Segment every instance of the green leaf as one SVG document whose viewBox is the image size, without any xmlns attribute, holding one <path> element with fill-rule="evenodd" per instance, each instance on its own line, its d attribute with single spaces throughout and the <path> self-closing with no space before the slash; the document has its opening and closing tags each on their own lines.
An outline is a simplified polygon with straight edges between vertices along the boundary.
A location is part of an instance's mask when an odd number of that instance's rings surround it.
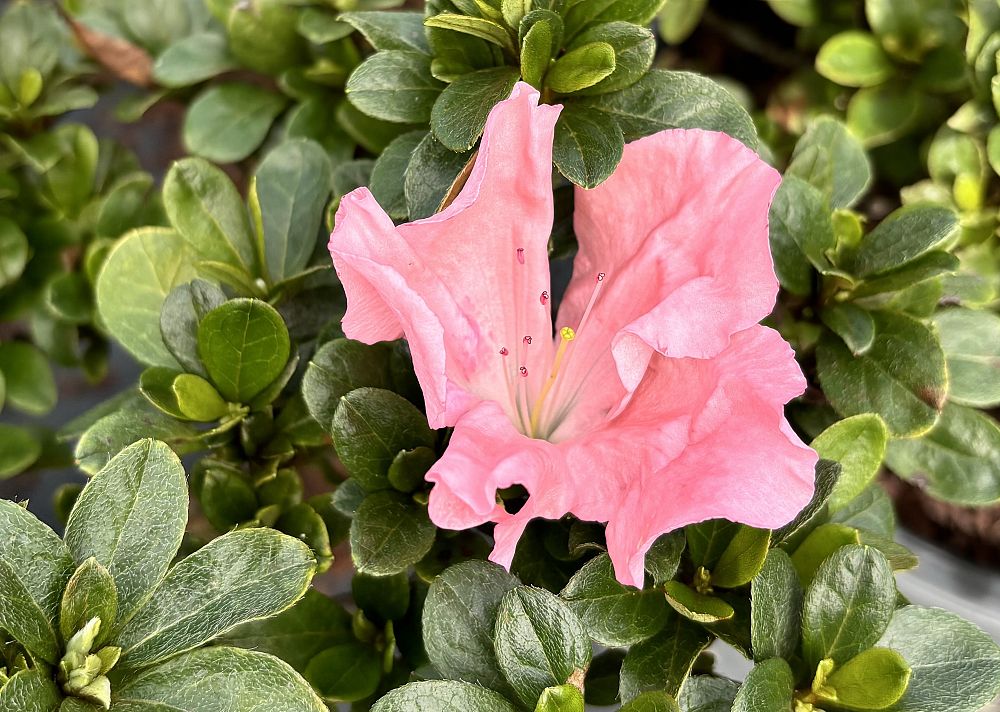
<svg viewBox="0 0 1000 712">
<path fill-rule="evenodd" d="M 424 123 L 430 120 L 432 107 L 444 85 L 431 75 L 429 57 L 422 53 L 398 50 L 389 50 L 376 53 L 363 62 L 352 74 L 348 80 L 345 91 L 351 103 L 367 115 L 387 121 L 401 123 Z"/>
<path fill-rule="evenodd" d="M 674 45 L 679 44 L 689 37 L 701 20 L 708 0 L 665 0 L 659 12 L 657 19 L 657 27 L 660 37 L 668 44 Z"/>
<path fill-rule="evenodd" d="M 820 48 L 815 61 L 816 69 L 822 76 L 844 86 L 853 87 L 866 87 L 878 85 L 892 77 L 895 72 L 894 65 L 877 40 L 871 33 L 857 30 L 851 30 L 836 34 L 825 42 Z"/>
<path fill-rule="evenodd" d="M 892 213 L 863 239 L 854 260 L 853 271 L 863 278 L 898 267 L 917 258 L 946 241 L 954 234 L 958 227 L 957 217 L 953 211 L 945 207 L 917 203 L 900 208 Z"/>
<path fill-rule="evenodd" d="M 993 503 L 1000 499 L 1000 424 L 985 413 L 955 404 L 947 404 L 935 427 L 920 439 L 891 441 L 888 447 L 885 461 L 894 472 L 906 479 L 919 478 L 931 496 L 955 503 L 973 506 Z"/>
<path fill-rule="evenodd" d="M 567 51 L 552 64 L 545 76 L 545 86 L 556 93 L 568 94 L 594 86 L 612 74 L 616 67 L 615 48 L 606 42 L 594 41 Z"/>
<path fill-rule="evenodd" d="M 200 376 L 184 373 L 173 378 L 172 389 L 179 409 L 183 416 L 188 419 L 201 422 L 211 422 L 222 418 L 228 411 L 228 406 L 211 384 Z"/>
<path fill-rule="evenodd" d="M 741 526 L 729 543 L 711 572 L 712 584 L 725 588 L 736 588 L 749 583 L 763 565 L 768 552 L 770 541 L 770 530 Z"/>
<path fill-rule="evenodd" d="M 648 25 L 659 10 L 665 0 L 593 0 L 589 2 L 568 3 L 564 13 L 566 19 L 567 37 L 571 39 L 579 32 L 594 24 L 615 21 L 623 21 L 638 25 Z"/>
<path fill-rule="evenodd" d="M 537 588 L 522 586 L 510 591 L 502 598 L 497 614 L 494 642 L 498 665 L 523 704 L 532 707 L 545 688 L 570 683 L 581 684 L 591 658 L 591 643 L 582 624 L 565 603 L 551 593 Z"/>
<path fill-rule="evenodd" d="M 42 453 L 42 445 L 35 432 L 28 428 L 0 423 L 0 480 L 20 474 L 38 460 Z"/>
<path fill-rule="evenodd" d="M 184 470 L 177 456 L 164 444 L 153 440 L 142 440 L 123 450 L 90 480 L 77 500 L 67 524 L 65 539 L 76 560 L 81 562 L 93 557 L 111 573 L 117 589 L 118 609 L 122 621 L 127 621 L 165 574 L 180 545 L 187 521 L 187 486 Z M 156 536 L 150 536 L 150 523 L 156 521 Z"/>
<path fill-rule="evenodd" d="M 307 44 L 298 31 L 300 9 L 287 0 L 252 0 L 250 4 L 232 3 L 227 8 L 225 21 L 231 52 L 244 65 L 254 71 L 264 74 L 277 75 L 298 65 L 308 64 L 310 57 Z"/>
<path fill-rule="evenodd" d="M 27 238 L 17 224 L 6 218 L 0 216 L 0 288 L 16 283 L 24 270 L 29 258 L 29 246 Z"/>
<path fill-rule="evenodd" d="M 217 531 L 225 532 L 253 519 L 260 505 L 256 493 L 243 473 L 222 467 L 206 469 L 198 491 L 197 497 L 203 513 L 208 521 Z"/>
<path fill-rule="evenodd" d="M 0 591 L 4 604 L 0 609 L 0 626 L 31 652 L 47 662 L 54 664 L 60 655 L 56 620 L 63 590 L 75 567 L 72 555 L 57 535 L 24 508 L 8 500 L 0 500 Z"/>
<path fill-rule="evenodd" d="M 428 133 L 415 149 L 406 168 L 404 183 L 404 192 L 409 218 L 415 220 L 427 217 L 437 212 L 455 181 L 470 160 L 470 154 L 453 152 L 440 143 L 432 134 Z"/>
<path fill-rule="evenodd" d="M 900 292 L 921 285 L 939 276 L 956 272 L 959 268 L 959 259 L 942 250 L 931 250 L 914 260 L 866 279 L 856 286 L 851 293 L 852 297 L 859 300 L 874 296 L 875 300 L 865 299 L 877 308 L 884 300 L 883 295 L 889 292 Z M 931 306 L 932 311 L 940 298 L 935 298 Z"/>
<path fill-rule="evenodd" d="M 316 567 L 315 559 L 307 546 L 298 540 L 270 529 L 247 529 L 231 532 L 216 539 L 175 565 L 119 633 L 116 644 L 122 647 L 123 665 L 130 667 L 144 667 L 186 650 L 190 650 L 247 621 L 272 615 L 288 608 L 305 593 Z"/>
<path fill-rule="evenodd" d="M 568 684 L 559 686 L 546 688 L 542 693 L 535 708 L 535 712 L 584 712 L 584 696 L 580 689 Z"/>
<path fill-rule="evenodd" d="M 341 398 L 333 420 L 332 432 L 338 455 L 352 476 L 369 492 L 388 487 L 388 470 L 398 452 L 420 446 L 433 447 L 435 439 L 434 434 L 427 425 L 425 416 L 401 396 L 386 390 L 366 387 L 356 389 Z"/>
<path fill-rule="evenodd" d="M 501 600 L 505 594 L 518 586 L 518 580 L 497 565 L 484 561 L 467 561 L 448 568 L 432 582 L 424 604 L 422 621 L 424 642 L 431 664 L 444 676 L 484 686 L 505 694 L 509 689 L 497 666 L 493 642 L 494 623 Z"/>
<path fill-rule="evenodd" d="M 811 293 L 813 286 L 813 269 L 827 271 L 831 265 L 825 254 L 835 246 L 836 241 L 829 207 L 825 198 L 816 187 L 793 175 L 787 175 L 781 182 L 772 202 L 769 213 L 770 242 L 777 275 L 783 287 L 795 294 L 806 295 Z"/>
<path fill-rule="evenodd" d="M 911 674 L 911 668 L 898 652 L 885 648 L 872 648 L 861 653 L 835 669 L 826 679 L 825 684 L 817 693 L 821 701 L 825 701 L 854 710 L 880 710 L 888 708 L 900 699 L 906 691 Z M 823 694 L 832 690 L 832 695 Z"/>
<path fill-rule="evenodd" d="M 902 655 L 913 671 L 909 685 L 901 700 L 891 709 L 895 712 L 974 712 L 983 708 L 1000 693 L 1000 647 L 985 633 L 970 623 L 949 612 L 940 609 L 906 606 L 895 611 L 884 634 L 878 642 L 879 646 L 893 649 Z"/>
<path fill-rule="evenodd" d="M 28 343 L 11 341 L 6 343 L 0 343 L 0 368 L 5 380 L 5 401 L 19 410 L 32 415 L 45 415 L 55 406 L 57 399 L 56 385 L 51 368 L 44 354 L 36 347 Z"/>
<path fill-rule="evenodd" d="M 605 43 L 614 50 L 613 73 L 590 86 L 575 91 L 580 95 L 590 95 L 603 94 L 621 90 L 635 83 L 651 68 L 655 51 L 655 38 L 648 29 L 628 22 L 611 22 L 594 26 L 577 36 L 567 48 L 571 51 L 595 43 Z"/>
<path fill-rule="evenodd" d="M 668 581 L 664 586 L 664 592 L 667 602 L 679 613 L 687 619 L 701 623 L 712 623 L 731 619 L 735 613 L 732 607 L 722 599 L 698 592 L 678 581 Z"/>
<path fill-rule="evenodd" d="M 795 679 L 787 662 L 779 658 L 774 658 L 757 664 L 747 675 L 734 700 L 732 712 L 754 712 L 788 710 L 792 708 Z"/>
<path fill-rule="evenodd" d="M 764 565 L 751 582 L 751 635 L 754 660 L 761 661 L 771 658 L 791 658 L 797 651 L 800 633 L 803 592 L 795 570 L 788 555 L 782 549 L 771 549 L 767 554 Z"/>
<path fill-rule="evenodd" d="M 870 547 L 851 545 L 840 548 L 824 561 L 806 592 L 803 607 L 802 635 L 804 656 L 808 665 L 813 669 L 822 659 L 831 658 L 839 665 L 874 645 L 882 635 L 892 616 L 896 600 L 896 589 L 891 569 L 882 554 Z"/>
<path fill-rule="evenodd" d="M 194 253 L 203 260 L 225 264 L 248 276 L 257 274 L 254 243 L 246 210 L 234 185 L 221 170 L 198 158 L 186 158 L 173 164 L 165 179 L 163 190 L 164 206 L 171 222 Z"/>
<path fill-rule="evenodd" d="M 568 104 L 562 111 L 556 124 L 553 148 L 553 161 L 562 173 L 577 185 L 586 188 L 594 188 L 608 178 L 620 162 L 624 148 L 624 140 L 621 129 L 613 117 L 583 108 L 576 104 Z"/>
<path fill-rule="evenodd" d="M 608 647 L 625 647 L 649 638 L 664 626 L 671 613 L 661 593 L 654 589 L 640 590 L 619 583 L 615 577 L 610 557 L 606 554 L 602 554 L 587 563 L 573 576 L 560 594 L 570 609 L 580 620 L 593 640 Z"/>
<path fill-rule="evenodd" d="M 467 682 L 448 680 L 431 680 L 411 683 L 392 690 L 380 699 L 372 708 L 372 712 L 517 712 L 517 707 L 496 693 Z"/>
<path fill-rule="evenodd" d="M 678 704 L 684 712 L 730 712 L 739 687 L 738 683 L 725 678 L 706 675 L 696 675 L 688 678 L 683 687 L 678 697 Z"/>
<path fill-rule="evenodd" d="M 388 361 L 390 349 L 384 344 L 367 345 L 356 341 L 341 338 L 327 342 L 316 351 L 303 376 L 302 391 L 305 402 L 312 417 L 326 429 L 331 429 L 334 415 L 342 397 L 358 387 L 369 387 L 387 389 L 392 387 Z"/>
<path fill-rule="evenodd" d="M 813 440 L 810 445 L 822 458 L 839 462 L 841 466 L 841 475 L 828 501 L 828 506 L 831 512 L 841 509 L 868 487 L 878 473 L 885 455 L 888 436 L 886 425 L 876 413 L 866 413 L 844 419 L 831 426 Z"/>
<path fill-rule="evenodd" d="M 552 23 L 546 19 L 541 19 L 529 25 L 531 26 L 523 34 L 520 53 L 520 72 L 523 79 L 534 87 L 541 88 L 545 74 L 550 66 L 553 49 L 553 34 Z"/>
<path fill-rule="evenodd" d="M 512 40 L 506 29 L 499 23 L 488 19 L 447 12 L 443 12 L 423 20 L 425 27 L 447 30 L 464 34 L 483 40 L 511 53 L 515 51 Z"/>
<path fill-rule="evenodd" d="M 312 658 L 323 650 L 352 639 L 350 616 L 342 606 L 314 589 L 310 589 L 294 606 L 274 616 L 245 623 L 217 637 L 216 642 L 269 654 L 281 659 L 300 672 L 304 670 Z"/>
<path fill-rule="evenodd" d="M 694 565 L 712 569 L 740 527 L 739 524 L 720 519 L 713 519 L 685 527 L 685 533 L 690 557 Z"/>
<path fill-rule="evenodd" d="M 812 530 L 808 535 L 797 547 L 792 555 L 792 560 L 799 578 L 803 586 L 808 586 L 814 578 L 821 564 L 831 555 L 841 547 L 861 543 L 860 532 L 854 528 L 840 523 L 824 523 Z"/>
<path fill-rule="evenodd" d="M 206 314 L 226 301 L 225 293 L 216 285 L 205 280 L 195 279 L 189 283 L 179 285 L 170 291 L 163 303 L 160 314 L 160 331 L 163 342 L 169 352 L 188 374 L 208 375 L 198 355 L 197 348 L 197 336 L 198 324 Z"/>
<path fill-rule="evenodd" d="M 582 98 L 574 103 L 615 118 L 629 141 L 670 128 L 697 128 L 722 131 L 736 138 L 751 148 L 756 149 L 758 142 L 755 128 L 747 112 L 731 94 L 720 85 L 703 76 L 691 73 L 653 69 L 637 82 L 620 91 L 596 97 Z"/>
<path fill-rule="evenodd" d="M 352 557 L 357 571 L 374 575 L 392 575 L 404 570 L 424 557 L 433 545 L 436 529 L 429 519 L 426 509 L 400 493 L 383 491 L 368 495 L 358 508 L 351 525 L 350 538 Z"/>
<path fill-rule="evenodd" d="M 0 712 L 55 712 L 63 698 L 51 675 L 42 665 L 16 672 L 0 689 Z"/>
<path fill-rule="evenodd" d="M 310 548 L 317 561 L 317 572 L 324 572 L 329 569 L 333 561 L 333 556 L 329 533 L 324 520 L 309 504 L 300 503 L 285 511 L 273 526 L 279 530 L 306 543 Z"/>
<path fill-rule="evenodd" d="M 788 524 L 772 532 L 772 542 L 779 543 L 787 541 L 798 532 L 805 529 L 825 508 L 826 503 L 835 486 L 841 471 L 839 463 L 821 459 L 817 462 L 814 483 L 814 494 L 810 501 L 802 511 Z"/>
<path fill-rule="evenodd" d="M 405 220 L 408 216 L 408 211 L 405 194 L 405 174 L 414 151 L 426 135 L 427 131 L 413 131 L 401 135 L 395 138 L 378 157 L 372 170 L 369 188 L 376 199 L 389 216 L 395 220 Z"/>
<path fill-rule="evenodd" d="M 889 539 L 893 538 L 895 530 L 895 515 L 892 503 L 885 491 L 877 483 L 871 485 L 842 507 L 831 514 L 830 518 L 832 522 L 842 523 Z"/>
<path fill-rule="evenodd" d="M 233 82 L 213 86 L 204 91 L 191 104 L 185 118 L 183 130 L 184 143 L 189 152 L 219 163 L 233 163 L 249 157 L 264 141 L 273 122 L 285 107 L 287 100 L 281 95 L 255 85 Z"/>
<path fill-rule="evenodd" d="M 70 579 L 63 593 L 59 616 L 60 632 L 64 641 L 69 641 L 72 636 L 94 618 L 101 619 L 101 633 L 97 639 L 97 643 L 108 640 L 118 615 L 118 598 L 115 583 L 108 569 L 92 557 L 87 559 L 79 566 Z"/>
<path fill-rule="evenodd" d="M 823 335 L 817 350 L 818 375 L 825 393 L 836 410 L 846 416 L 874 412 L 882 417 L 891 435 L 895 437 L 912 437 L 928 431 L 934 425 L 945 402 L 947 391 L 947 378 L 943 351 L 934 333 L 917 320 L 899 313 L 875 312 L 873 316 L 876 329 L 875 340 L 866 355 L 855 357 L 840 339 L 828 333 Z"/>
<path fill-rule="evenodd" d="M 229 54 L 226 37 L 216 32 L 204 31 L 187 36 L 172 44 L 161 54 L 157 57 L 153 67 L 153 78 L 162 86 L 172 88 L 191 86 L 236 68 L 236 60 Z"/>
<path fill-rule="evenodd" d="M 646 691 L 661 691 L 676 696 L 684 683 L 698 657 L 713 637 L 702 628 L 677 615 L 672 615 L 670 621 L 656 636 L 632 646 L 627 652 L 621 669 L 620 696 L 623 703 L 627 703 Z"/>
<path fill-rule="evenodd" d="M 431 128 L 435 136 L 445 147 L 457 152 L 467 151 L 477 142 L 485 126 L 487 117 L 494 105 L 509 97 L 514 86 L 520 77 L 517 68 L 498 67 L 465 74 L 447 86 L 435 102 L 430 117 Z"/>
<path fill-rule="evenodd" d="M 645 559 L 645 569 L 652 575 L 654 586 L 659 586 L 674 577 L 680 565 L 681 557 L 686 545 L 686 540 L 683 530 L 678 530 L 668 534 L 660 535 L 647 552 Z"/>
<path fill-rule="evenodd" d="M 649 691 L 641 694 L 621 707 L 621 710 L 625 712 L 680 712 L 680 709 L 673 697 L 664 692 L 654 691 Z"/>
<path fill-rule="evenodd" d="M 351 702 L 361 700 L 373 694 L 378 687 L 382 676 L 382 663 L 380 654 L 371 646 L 362 644 L 354 639 L 330 647 L 316 655 L 304 669 L 304 677 L 321 696 L 332 701 Z"/>
<path fill-rule="evenodd" d="M 933 317 L 945 355 L 949 378 L 949 400 L 962 405 L 984 408 L 1000 405 L 1000 317 L 988 311 L 955 308 L 941 311 Z"/>
<path fill-rule="evenodd" d="M 371 619 L 378 621 L 401 620 L 406 614 L 410 604 L 411 587 L 407 573 L 402 572 L 391 576 L 375 576 L 359 573 L 352 578 L 351 586 L 352 596 L 357 606 Z"/>
<path fill-rule="evenodd" d="M 333 10 L 314 7 L 306 7 L 299 16 L 297 27 L 300 34 L 314 44 L 324 45 L 342 40 L 352 34 L 354 28 L 350 25 L 341 21 Z M 343 45 L 337 48 L 341 49 Z"/>
<path fill-rule="evenodd" d="M 824 116 L 814 120 L 796 145 L 785 176 L 794 176 L 806 181 L 820 190 L 834 209 L 850 207 L 866 192 L 872 179 L 872 170 L 869 158 L 860 142 L 836 119 Z"/>
<path fill-rule="evenodd" d="M 399 452 L 389 467 L 387 474 L 390 485 L 396 490 L 406 493 L 415 491 L 424 485 L 424 476 L 438 459 L 437 453 L 430 448 L 421 446 L 416 448 Z"/>
<path fill-rule="evenodd" d="M 317 245 L 324 207 L 330 195 L 331 167 L 324 150 L 315 142 L 305 139 L 298 139 L 283 142 L 264 159 L 256 173 L 256 192 L 261 211 L 263 230 L 263 252 L 269 276 L 274 282 L 294 276 L 305 268 Z"/>
<path fill-rule="evenodd" d="M 341 13 L 338 19 L 355 27 L 376 50 L 410 50 L 430 54 L 430 49 L 425 35 L 423 23 L 423 14 L 419 12 L 395 11 L 356 11 Z"/>
<path fill-rule="evenodd" d="M 207 313 L 198 326 L 198 346 L 199 354 L 213 382 L 224 397 L 231 402 L 247 402 L 262 391 L 283 372 L 290 355 L 290 343 L 287 328 L 278 312 L 264 301 L 251 299 L 234 299 Z"/>
<path fill-rule="evenodd" d="M 861 356 L 871 348 L 875 338 L 875 323 L 869 311 L 848 302 L 833 305 L 824 309 L 820 313 L 820 317 L 824 324 L 840 337 L 855 356 Z"/>
<path fill-rule="evenodd" d="M 93 318 L 93 308 L 91 286 L 86 276 L 81 273 L 67 273 L 58 276 L 48 282 L 45 288 L 43 299 L 46 308 L 59 320 L 71 324 L 85 324 L 91 322 Z"/>
<path fill-rule="evenodd" d="M 327 708 L 310 687 L 290 666 L 274 657 L 258 652 L 225 647 L 210 647 L 189 652 L 127 677 L 114 691 L 114 707 L 117 712 L 149 712 L 153 709 L 181 712 L 227 712 L 236 708 L 242 712 L 273 712 L 279 708 L 283 712 L 327 712 Z"/>
<path fill-rule="evenodd" d="M 912 84 L 904 82 L 896 83 L 890 82 L 880 86 L 863 88 L 857 91 L 848 103 L 847 112 L 847 126 L 862 142 L 868 148 L 884 145 L 904 135 L 911 130 L 920 119 L 922 103 L 922 96 Z"/>
</svg>

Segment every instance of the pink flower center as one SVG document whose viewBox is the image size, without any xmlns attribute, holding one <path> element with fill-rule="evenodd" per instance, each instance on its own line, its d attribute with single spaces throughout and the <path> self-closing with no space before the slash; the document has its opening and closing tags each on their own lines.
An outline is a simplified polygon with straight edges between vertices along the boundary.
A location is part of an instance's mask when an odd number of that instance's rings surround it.
<svg viewBox="0 0 1000 712">
<path fill-rule="evenodd" d="M 600 271 L 595 279 L 595 287 L 577 329 L 568 326 L 562 327 L 559 332 L 559 343 L 549 364 L 533 364 L 533 369 L 537 366 L 547 367 L 547 376 L 540 386 L 532 388 L 529 384 L 527 367 L 532 336 L 524 334 L 514 359 L 505 363 L 510 352 L 506 346 L 500 346 L 498 353 L 505 360 L 504 369 L 510 401 L 514 415 L 511 422 L 524 434 L 533 438 L 548 439 L 568 413 L 578 394 L 571 385 L 566 385 L 567 378 L 563 377 L 576 350 L 572 347 L 586 327 L 591 313 L 604 285 L 606 274 Z M 550 299 L 548 291 L 541 291 L 539 301 L 542 306 L 548 308 Z M 524 248 L 516 248 L 516 258 L 519 265 L 525 265 Z M 520 305 L 516 310 L 515 323 L 521 323 Z M 521 278 L 518 270 L 516 280 Z"/>
</svg>

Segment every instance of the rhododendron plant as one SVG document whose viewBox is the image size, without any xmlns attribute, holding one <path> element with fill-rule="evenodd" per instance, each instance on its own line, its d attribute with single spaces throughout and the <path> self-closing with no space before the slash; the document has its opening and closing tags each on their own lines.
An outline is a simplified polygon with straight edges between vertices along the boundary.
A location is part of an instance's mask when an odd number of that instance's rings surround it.
<svg viewBox="0 0 1000 712">
<path fill-rule="evenodd" d="M 572 279 L 554 319 L 547 247 L 553 219 L 551 172 L 553 129 L 561 107 L 538 104 L 539 93 L 521 83 L 491 111 L 470 178 L 453 203 L 433 217 L 396 226 L 365 187 L 343 197 L 328 248 L 349 300 L 342 326 L 347 337 L 368 343 L 406 337 L 432 428 L 455 426 L 446 453 L 429 471 L 431 519 L 439 526 L 459 530 L 495 521 L 493 561 L 509 566 L 524 528 L 532 518 L 555 519 L 570 513 L 583 520 L 607 522 L 607 545 L 619 581 L 642 587 L 645 553 L 659 535 L 688 524 L 719 517 L 761 528 L 777 528 L 792 519 L 811 499 L 816 455 L 793 432 L 783 417 L 783 404 L 803 392 L 806 383 L 789 347 L 776 332 L 758 324 L 772 309 L 778 289 L 769 249 L 767 215 L 780 176 L 749 149 L 725 134 L 698 130 L 667 130 L 629 144 L 615 173 L 596 190 L 576 189 L 574 225 L 579 243 Z M 530 497 L 515 514 L 497 502 L 497 489 L 523 485 Z"/>
</svg>

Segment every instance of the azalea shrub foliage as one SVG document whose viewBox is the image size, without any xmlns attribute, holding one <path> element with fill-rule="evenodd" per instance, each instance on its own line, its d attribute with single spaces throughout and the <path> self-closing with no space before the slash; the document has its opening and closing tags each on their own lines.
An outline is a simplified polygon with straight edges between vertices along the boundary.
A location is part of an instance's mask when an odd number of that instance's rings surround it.
<svg viewBox="0 0 1000 712">
<path fill-rule="evenodd" d="M 895 540 L 894 505 L 876 478 L 883 469 L 950 503 L 988 506 L 1000 500 L 1000 361 L 997 91 L 1000 5 L 993 0 L 769 0 L 742 14 L 715 0 L 430 0 L 401 7 L 392 0 L 12 0 L 0 16 L 0 471 L 2 479 L 70 463 L 87 477 L 52 492 L 57 521 L 39 522 L 31 502 L 0 500 L 0 712 L 366 710 L 381 712 L 582 712 L 585 706 L 640 712 L 976 711 L 1000 694 L 1000 646 L 950 611 L 910 604 L 895 586 L 917 558 Z M 163 106 L 176 110 L 184 151 L 161 177 L 71 113 L 101 100 L 138 133 Z M 102 381 L 115 348 L 142 365 L 138 383 L 53 432 L 31 420 L 57 407 L 56 369 Z M 707 41 L 763 60 L 774 76 L 759 85 L 732 63 L 729 76 L 708 77 Z M 715 667 L 712 644 L 731 646 L 753 664 L 743 681 Z"/>
</svg>

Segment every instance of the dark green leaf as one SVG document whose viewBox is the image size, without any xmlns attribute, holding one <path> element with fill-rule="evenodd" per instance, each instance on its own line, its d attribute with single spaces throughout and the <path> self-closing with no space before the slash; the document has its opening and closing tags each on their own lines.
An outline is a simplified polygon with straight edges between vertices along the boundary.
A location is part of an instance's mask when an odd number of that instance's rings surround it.
<svg viewBox="0 0 1000 712">
<path fill-rule="evenodd" d="M 376 691 L 382 676 L 382 667 L 381 656 L 373 647 L 351 640 L 327 648 L 312 658 L 303 673 L 305 678 L 321 696 L 328 700 L 351 702 L 363 699 L 371 695 Z"/>
<path fill-rule="evenodd" d="M 456 153 L 448 149 L 431 134 L 427 134 L 416 147 L 406 168 L 404 183 L 404 191 L 409 218 L 415 220 L 427 217 L 437 212 L 456 179 L 468 163 L 471 155 L 464 153 Z"/>
<path fill-rule="evenodd" d="M 53 679 L 43 665 L 16 672 L 0 689 L 0 712 L 55 712 L 63 698 Z"/>
<path fill-rule="evenodd" d="M 764 565 L 751 583 L 751 635 L 754 660 L 761 661 L 771 658 L 791 658 L 797 651 L 800 633 L 803 592 L 793 565 L 787 554 L 782 549 L 771 549 L 768 553 Z"/>
<path fill-rule="evenodd" d="M 429 57 L 422 53 L 399 50 L 386 50 L 372 55 L 353 72 L 346 85 L 347 96 L 353 105 L 370 116 L 387 121 L 401 123 L 425 123 L 430 119 L 432 107 L 444 85 L 431 75 Z"/>
<path fill-rule="evenodd" d="M 506 29 L 498 22 L 484 18 L 447 12 L 443 12 L 426 19 L 424 23 L 425 27 L 452 31 L 468 35 L 483 40 L 512 53 L 514 49 L 512 40 Z"/>
<path fill-rule="evenodd" d="M 257 495 L 245 476 L 240 472 L 225 468 L 209 468 L 205 472 L 198 494 L 199 503 L 206 518 L 217 531 L 224 532 L 253 519 L 259 506 Z"/>
<path fill-rule="evenodd" d="M 503 598 L 498 609 L 494 637 L 494 645 L 500 669 L 525 706 L 532 707 L 545 688 L 570 683 L 581 684 L 591 659 L 591 644 L 583 626 L 575 615 L 559 598 L 548 592 L 537 588 L 522 586 L 509 591 Z"/>
<path fill-rule="evenodd" d="M 430 549 L 434 541 L 436 529 L 429 519 L 426 509 L 400 493 L 384 491 L 368 495 L 358 508 L 351 525 L 350 537 L 352 557 L 357 571 L 374 575 L 391 575 L 401 572 L 421 559 Z"/>
<path fill-rule="evenodd" d="M 621 129 L 614 118 L 576 104 L 570 104 L 563 109 L 556 124 L 553 148 L 553 161 L 562 173 L 577 185 L 586 188 L 596 187 L 611 175 L 621 159 L 624 148 L 624 141 Z"/>
<path fill-rule="evenodd" d="M 27 428 L 0 423 L 0 480 L 14 476 L 24 471 L 37 461 L 42 453 L 42 445 L 36 433 Z"/>
<path fill-rule="evenodd" d="M 683 712 L 730 712 L 731 708 L 739 687 L 738 683 L 725 678 L 706 675 L 696 675 L 688 678 L 678 697 L 678 703 Z"/>
<path fill-rule="evenodd" d="M 777 276 L 783 287 L 795 294 L 808 295 L 813 289 L 813 269 L 826 270 L 831 266 L 825 253 L 835 246 L 835 236 L 827 202 L 816 187 L 793 175 L 787 175 L 779 186 L 771 205 L 769 215 L 770 241 Z"/>
<path fill-rule="evenodd" d="M 311 415 L 326 429 L 331 429 L 334 415 L 342 397 L 358 387 L 370 387 L 388 389 L 391 385 L 388 362 L 388 350 L 384 344 L 367 345 L 349 339 L 335 339 L 326 343 L 315 353 L 304 374 L 302 386 L 303 397 Z"/>
<path fill-rule="evenodd" d="M 447 86 L 435 102 L 430 116 L 431 128 L 435 136 L 445 147 L 457 152 L 467 151 L 474 145 L 482 133 L 489 111 L 500 101 L 508 98 L 520 75 L 516 68 L 498 67 L 465 74 Z"/>
<path fill-rule="evenodd" d="M 702 650 L 709 644 L 711 637 L 704 629 L 678 615 L 672 615 L 666 627 L 654 637 L 632 646 L 627 653 L 621 671 L 620 696 L 623 703 L 630 701 L 646 691 L 662 691 L 672 695 L 677 695 Z"/>
<path fill-rule="evenodd" d="M 850 293 L 853 298 L 878 306 L 885 301 L 887 292 L 904 292 L 908 289 L 926 285 L 929 280 L 958 271 L 959 263 L 957 258 L 942 250 L 931 250 L 920 257 L 907 263 L 866 279 L 859 283 Z M 939 295 L 933 299 L 931 312 L 939 300 Z"/>
<path fill-rule="evenodd" d="M 662 535 L 655 541 L 646 554 L 645 561 L 645 570 L 652 575 L 654 585 L 658 586 L 673 578 L 679 568 L 681 557 L 686 545 L 686 540 L 683 530 L 678 530 L 668 534 Z"/>
<path fill-rule="evenodd" d="M 735 698 L 732 709 L 733 712 L 745 712 L 782 711 L 791 709 L 792 705 L 795 680 L 788 663 L 784 659 L 776 658 L 758 664 L 748 673 Z"/>
<path fill-rule="evenodd" d="M 430 448 L 421 446 L 410 450 L 401 451 L 393 460 L 389 467 L 387 475 L 390 485 L 395 489 L 402 492 L 411 492 L 420 488 L 424 483 L 424 476 L 438 459 L 437 454 Z"/>
<path fill-rule="evenodd" d="M 376 50 L 409 50 L 430 53 L 423 25 L 423 14 L 419 12 L 393 11 L 356 11 L 341 13 L 339 20 L 355 27 Z"/>
<path fill-rule="evenodd" d="M 820 312 L 821 320 L 844 341 L 847 346 L 855 356 L 864 355 L 871 347 L 875 338 L 875 327 L 873 318 L 868 311 L 851 303 L 844 302 L 824 309 Z"/>
<path fill-rule="evenodd" d="M 405 194 L 405 174 L 413 153 L 427 133 L 423 131 L 415 131 L 399 135 L 388 145 L 376 161 L 371 173 L 370 188 L 377 201 L 391 218 L 401 220 L 408 218 L 408 211 Z"/>
<path fill-rule="evenodd" d="M 862 278 L 892 269 L 913 260 L 946 241 L 958 227 L 957 216 L 948 208 L 920 203 L 901 207 L 892 213 L 863 239 L 854 260 L 854 271 Z"/>
<path fill-rule="evenodd" d="M 163 303 L 160 315 L 160 331 L 163 342 L 169 352 L 187 372 L 204 376 L 208 375 L 198 355 L 197 346 L 197 333 L 199 323 L 206 314 L 226 301 L 225 293 L 216 284 L 195 278 L 191 283 L 178 285 L 167 296 Z"/>
<path fill-rule="evenodd" d="M 879 86 L 859 89 L 852 97 L 847 108 L 847 125 L 853 134 L 858 137 L 867 148 L 884 145 L 901 137 L 915 127 L 919 121 L 922 107 L 922 97 L 919 91 L 911 82 L 889 82 Z"/>
<path fill-rule="evenodd" d="M 841 469 L 839 463 L 820 459 L 816 466 L 814 485 L 814 493 L 809 503 L 790 523 L 772 533 L 772 542 L 779 543 L 785 541 L 804 528 L 822 511 L 834 488 L 839 477 Z"/>
<path fill-rule="evenodd" d="M 827 198 L 832 208 L 851 207 L 867 190 L 872 178 L 872 171 L 868 156 L 859 142 L 842 123 L 831 117 L 820 117 L 814 121 L 796 145 L 786 175 L 801 178 L 819 189 Z"/>
<path fill-rule="evenodd" d="M 395 689 L 380 699 L 372 708 L 372 712 L 516 712 L 518 708 L 496 693 L 471 683 L 451 680 L 431 680 L 411 683 Z"/>
</svg>

